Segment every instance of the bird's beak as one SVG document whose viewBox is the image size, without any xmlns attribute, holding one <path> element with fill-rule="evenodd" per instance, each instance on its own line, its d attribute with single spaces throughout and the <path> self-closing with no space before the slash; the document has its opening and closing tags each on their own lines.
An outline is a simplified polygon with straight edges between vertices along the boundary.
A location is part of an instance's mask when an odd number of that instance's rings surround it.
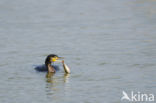
<svg viewBox="0 0 156 103">
<path fill-rule="evenodd" d="M 64 57 L 58 57 L 58 59 L 64 59 Z"/>
<path fill-rule="evenodd" d="M 59 62 L 63 60 L 60 60 L 64 58 L 63 57 L 53 57 L 52 59 L 51 57 L 51 62 Z"/>
<path fill-rule="evenodd" d="M 62 62 L 62 59 L 65 59 L 62 57 L 56 57 L 58 58 L 54 61 L 57 62 Z"/>
</svg>

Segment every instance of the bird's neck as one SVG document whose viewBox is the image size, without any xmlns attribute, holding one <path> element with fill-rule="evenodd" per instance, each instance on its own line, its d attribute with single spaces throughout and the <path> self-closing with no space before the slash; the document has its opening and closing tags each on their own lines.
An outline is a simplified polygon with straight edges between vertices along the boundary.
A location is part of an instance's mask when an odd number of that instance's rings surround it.
<svg viewBox="0 0 156 103">
<path fill-rule="evenodd" d="M 47 64 L 48 72 L 55 73 L 55 70 L 53 66 L 50 65 L 52 64 Z"/>
</svg>

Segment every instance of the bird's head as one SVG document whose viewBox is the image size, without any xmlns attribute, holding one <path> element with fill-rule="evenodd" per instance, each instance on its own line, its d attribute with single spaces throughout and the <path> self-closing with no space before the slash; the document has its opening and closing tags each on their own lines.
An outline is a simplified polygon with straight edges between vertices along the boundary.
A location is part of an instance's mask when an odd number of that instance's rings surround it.
<svg viewBox="0 0 156 103">
<path fill-rule="evenodd" d="M 59 56 L 55 54 L 51 54 L 47 56 L 45 60 L 45 64 L 47 65 L 57 61 L 60 61 L 58 60 L 63 58 L 64 57 L 59 57 Z"/>
</svg>

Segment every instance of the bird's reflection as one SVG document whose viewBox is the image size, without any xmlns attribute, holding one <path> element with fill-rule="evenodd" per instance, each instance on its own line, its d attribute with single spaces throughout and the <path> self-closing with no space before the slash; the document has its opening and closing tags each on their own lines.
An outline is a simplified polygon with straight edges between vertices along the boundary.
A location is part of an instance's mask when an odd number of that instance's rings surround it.
<svg viewBox="0 0 156 103">
<path fill-rule="evenodd" d="M 60 96 L 64 94 L 68 94 L 69 92 L 69 89 L 70 85 L 69 87 L 70 81 L 69 83 L 70 74 L 66 74 L 65 72 L 65 74 L 60 76 L 60 75 L 52 73 L 47 73 L 46 76 L 46 93 L 48 97 L 49 98 L 56 99 L 60 97 Z M 67 91 L 68 93 L 66 93 Z"/>
<path fill-rule="evenodd" d="M 64 82 L 67 83 L 69 82 L 69 78 L 70 74 L 65 73 L 64 76 Z"/>
<path fill-rule="evenodd" d="M 56 78 L 52 77 L 56 74 L 52 73 L 48 73 L 46 74 L 47 82 L 48 83 L 54 83 L 56 80 Z M 63 77 L 64 83 L 68 83 L 69 81 L 70 74 L 65 73 Z"/>
<path fill-rule="evenodd" d="M 49 83 L 53 83 L 54 80 L 53 79 L 54 73 L 47 72 L 49 73 L 46 74 L 47 82 Z"/>
</svg>

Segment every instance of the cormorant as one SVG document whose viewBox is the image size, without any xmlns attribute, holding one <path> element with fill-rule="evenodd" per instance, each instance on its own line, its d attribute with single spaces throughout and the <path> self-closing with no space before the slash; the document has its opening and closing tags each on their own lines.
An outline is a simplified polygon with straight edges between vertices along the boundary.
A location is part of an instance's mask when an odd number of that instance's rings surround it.
<svg viewBox="0 0 156 103">
<path fill-rule="evenodd" d="M 45 60 L 45 64 L 35 67 L 35 70 L 43 72 L 41 71 L 48 71 L 50 73 L 54 73 L 59 70 L 59 67 L 57 65 L 53 65 L 53 63 L 59 61 L 60 62 L 61 61 L 62 62 L 65 73 L 70 73 L 70 69 L 69 68 L 64 62 L 64 60 L 60 61 L 62 60 L 59 60 L 63 58 L 58 56 L 59 55 L 53 54 L 51 54 L 47 56 Z"/>
</svg>

